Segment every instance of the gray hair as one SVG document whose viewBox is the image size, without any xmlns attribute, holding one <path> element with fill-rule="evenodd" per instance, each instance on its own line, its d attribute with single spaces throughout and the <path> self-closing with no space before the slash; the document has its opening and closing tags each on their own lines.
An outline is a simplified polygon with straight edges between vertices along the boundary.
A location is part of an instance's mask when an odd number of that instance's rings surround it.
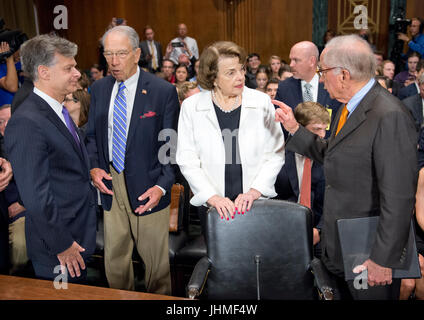
<svg viewBox="0 0 424 320">
<path fill-rule="evenodd" d="M 20 56 L 23 70 L 26 72 L 32 81 L 38 81 L 38 67 L 42 65 L 50 67 L 56 64 L 55 56 L 56 53 L 63 55 L 63 56 L 72 58 L 76 56 L 79 47 L 74 43 L 66 39 L 56 36 L 46 34 L 37 36 L 25 42 L 20 49 Z"/>
<path fill-rule="evenodd" d="M 11 108 L 11 104 L 5 104 L 1 106 L 0 105 L 0 110 L 6 109 L 7 108 Z"/>
<path fill-rule="evenodd" d="M 423 84 L 424 82 L 424 73 L 422 74 L 418 77 L 418 82 L 419 84 Z"/>
<path fill-rule="evenodd" d="M 356 35 L 346 35 L 344 36 L 339 36 L 332 39 L 326 44 L 325 48 L 327 49 L 322 58 L 324 60 L 327 67 L 340 67 L 348 70 L 352 79 L 356 81 L 365 81 L 375 77 L 376 63 L 374 54 L 368 42 Z M 336 70 L 335 72 L 340 72 Z"/>
<path fill-rule="evenodd" d="M 140 43 L 140 39 L 138 34 L 132 27 L 128 26 L 124 26 L 120 25 L 110 29 L 106 31 L 102 38 L 102 44 L 104 48 L 104 46 L 106 37 L 111 33 L 114 32 L 119 32 L 127 36 L 129 40 L 133 50 L 139 48 Z"/>
</svg>

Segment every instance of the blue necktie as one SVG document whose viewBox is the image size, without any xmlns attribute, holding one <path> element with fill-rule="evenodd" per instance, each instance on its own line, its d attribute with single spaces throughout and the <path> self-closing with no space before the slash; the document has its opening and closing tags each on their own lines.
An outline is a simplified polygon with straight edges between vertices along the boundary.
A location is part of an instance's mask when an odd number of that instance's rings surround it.
<svg viewBox="0 0 424 320">
<path fill-rule="evenodd" d="M 72 135 L 77 145 L 80 147 L 80 142 L 75 129 L 74 126 L 73 121 L 70 116 L 68 111 L 63 105 L 62 109 L 62 113 L 63 115 L 68 129 Z"/>
<path fill-rule="evenodd" d="M 114 105 L 113 116 L 113 126 L 112 149 L 112 162 L 114 167 L 119 174 L 124 170 L 125 164 L 126 135 L 127 127 L 127 117 L 126 98 L 124 92 L 125 87 L 124 82 L 121 82 L 119 86 L 117 95 L 115 99 Z"/>
</svg>

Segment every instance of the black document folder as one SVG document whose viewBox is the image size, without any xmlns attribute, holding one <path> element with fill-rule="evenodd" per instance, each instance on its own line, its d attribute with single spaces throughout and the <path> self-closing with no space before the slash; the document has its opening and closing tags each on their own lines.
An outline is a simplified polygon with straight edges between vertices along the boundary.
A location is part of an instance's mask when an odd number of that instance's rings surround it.
<svg viewBox="0 0 424 320">
<path fill-rule="evenodd" d="M 349 219 L 341 219 L 337 221 L 337 224 L 343 259 L 344 265 L 345 280 L 354 280 L 359 274 L 353 273 L 353 269 L 367 260 L 371 253 L 371 249 L 375 240 L 379 216 Z M 392 278 L 421 278 L 418 256 L 415 239 L 415 235 L 413 223 L 411 223 L 410 231 L 406 253 L 405 269 L 392 269 Z"/>
</svg>

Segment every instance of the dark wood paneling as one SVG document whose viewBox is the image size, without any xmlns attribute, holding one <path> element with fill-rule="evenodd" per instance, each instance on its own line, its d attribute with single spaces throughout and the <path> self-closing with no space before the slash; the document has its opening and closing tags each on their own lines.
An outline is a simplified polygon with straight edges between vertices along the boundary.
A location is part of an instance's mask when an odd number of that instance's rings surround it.
<svg viewBox="0 0 424 320">
<path fill-rule="evenodd" d="M 288 0 L 204 0 L 200 1 L 194 0 L 95 0 L 86 1 L 82 0 L 34 0 L 38 9 L 41 33 L 52 31 L 54 17 L 53 10 L 56 5 L 63 4 L 68 8 L 69 18 L 69 30 L 59 30 L 58 33 L 77 43 L 80 49 L 77 58 L 78 64 L 85 69 L 98 60 L 98 41 L 113 16 L 126 18 L 129 24 L 137 30 L 141 37 L 145 25 L 149 24 L 155 29 L 155 39 L 161 42 L 164 50 L 168 42 L 176 36 L 177 23 L 183 22 L 188 26 L 188 35 L 196 38 L 200 51 L 210 43 L 220 40 L 232 40 L 244 47 L 249 52 L 255 51 L 261 55 L 262 62 L 266 64 L 271 54 L 278 54 L 288 61 L 289 48 L 298 41 L 312 39 L 312 10 L 313 0 L 292 1 Z"/>
<path fill-rule="evenodd" d="M 408 18 L 419 17 L 423 19 L 424 17 L 424 1 L 422 0 L 407 0 L 406 11 L 406 17 Z"/>
</svg>

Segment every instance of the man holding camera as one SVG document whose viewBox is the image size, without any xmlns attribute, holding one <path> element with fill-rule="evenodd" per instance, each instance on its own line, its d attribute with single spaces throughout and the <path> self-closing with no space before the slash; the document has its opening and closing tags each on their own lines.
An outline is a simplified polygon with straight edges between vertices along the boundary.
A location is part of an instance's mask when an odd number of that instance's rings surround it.
<svg viewBox="0 0 424 320">
<path fill-rule="evenodd" d="M 406 34 L 402 33 L 398 33 L 398 39 L 404 41 L 406 41 L 408 45 L 409 50 L 408 48 L 407 56 L 409 56 L 412 52 L 416 52 L 420 54 L 422 57 L 424 54 L 424 36 L 422 33 L 424 25 L 423 24 L 421 19 L 419 18 L 412 18 L 411 23 L 409 27 L 411 38 L 409 38 Z"/>
<path fill-rule="evenodd" d="M 18 91 L 18 77 L 17 68 L 20 69 L 20 64 L 18 61 L 15 65 L 15 55 L 11 54 L 5 59 L 5 63 L 0 63 L 0 105 L 9 104 L 12 102 L 14 94 Z M 0 42 L 0 56 L 10 51 L 9 43 L 5 42 Z"/>
<path fill-rule="evenodd" d="M 168 48 L 173 47 L 169 57 L 174 63 L 176 66 L 179 62 L 177 61 L 182 53 L 187 55 L 190 60 L 194 56 L 197 61 L 199 58 L 199 53 L 197 43 L 195 39 L 187 36 L 187 27 L 184 23 L 178 24 L 178 37 L 173 39 L 168 45 Z"/>
</svg>

